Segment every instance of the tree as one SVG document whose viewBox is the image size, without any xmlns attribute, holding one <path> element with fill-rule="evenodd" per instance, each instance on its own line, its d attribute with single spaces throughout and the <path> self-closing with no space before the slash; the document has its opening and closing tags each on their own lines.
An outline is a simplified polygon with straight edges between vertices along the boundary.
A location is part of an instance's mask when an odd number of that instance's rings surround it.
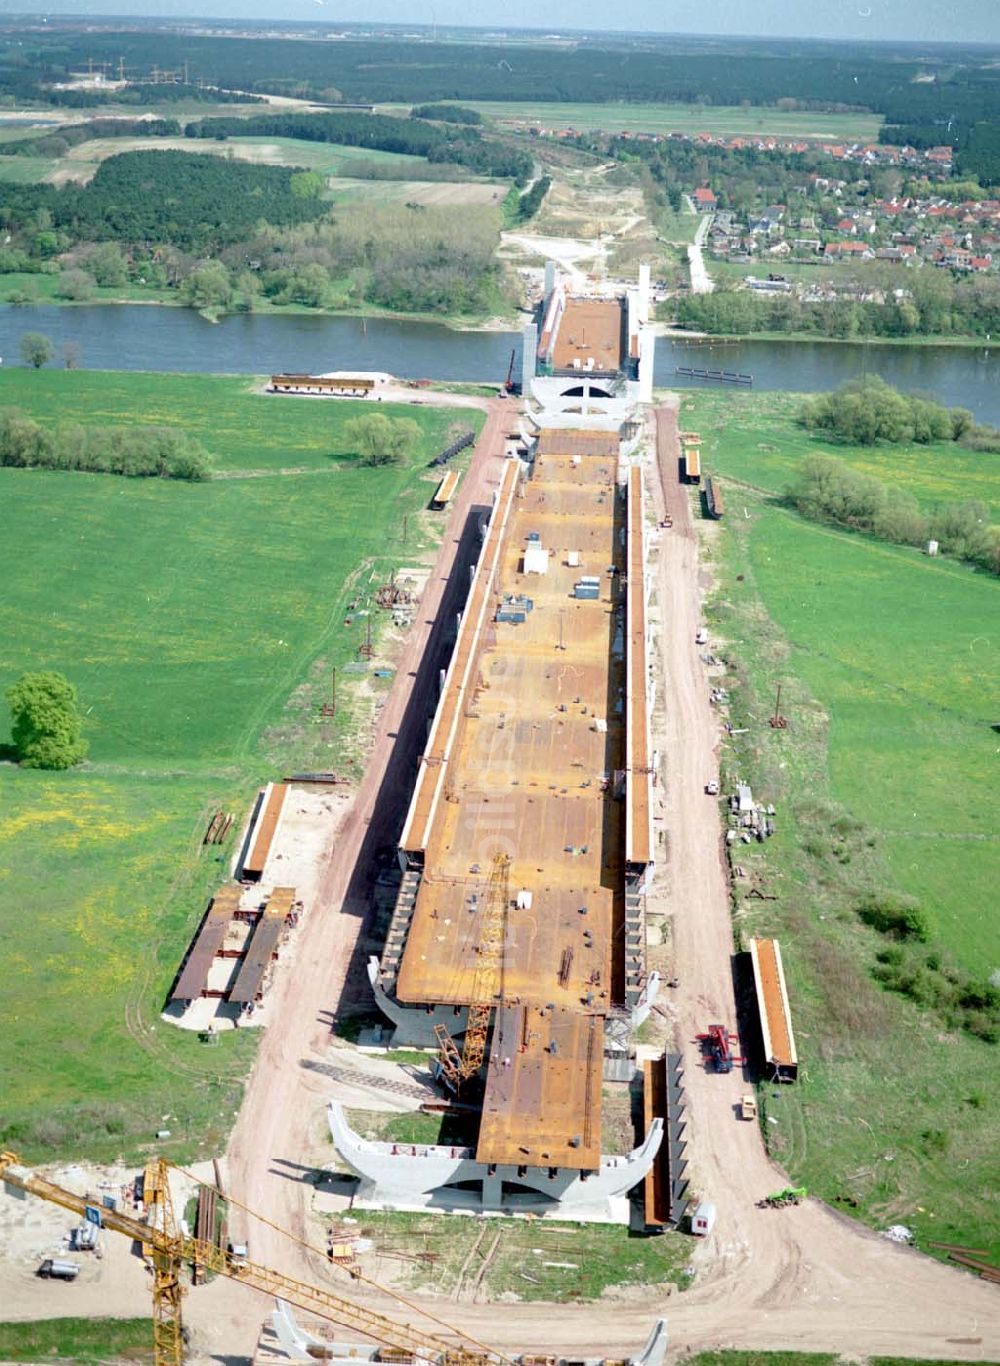
<svg viewBox="0 0 1000 1366">
<path fill-rule="evenodd" d="M 86 301 L 92 297 L 95 286 L 94 277 L 82 269 L 72 268 L 62 272 L 59 276 L 55 290 L 56 296 L 77 302 Z"/>
<path fill-rule="evenodd" d="M 121 287 L 127 282 L 127 260 L 120 246 L 114 242 L 106 242 L 97 246 L 88 257 L 88 265 L 98 285 L 109 287 Z"/>
<path fill-rule="evenodd" d="M 345 436 L 360 456 L 362 464 L 368 466 L 382 466 L 400 463 L 412 449 L 419 435 L 419 425 L 411 418 L 391 418 L 381 413 L 371 413 L 348 421 L 345 425 Z"/>
<path fill-rule="evenodd" d="M 67 769 L 78 763 L 85 757 L 88 747 L 81 734 L 82 726 L 77 704 L 77 689 L 62 675 L 52 670 L 25 674 L 7 690 L 6 696 L 12 719 L 12 739 L 23 767 L 45 769 Z"/>
<path fill-rule="evenodd" d="M 52 341 L 43 334 L 31 332 L 22 335 L 20 342 L 20 350 L 22 358 L 26 364 L 34 368 L 40 368 L 54 357 L 54 347 Z"/>
<path fill-rule="evenodd" d="M 233 292 L 228 271 L 221 261 L 211 261 L 197 267 L 189 276 L 183 287 L 185 301 L 193 307 L 201 309 L 227 307 L 231 301 Z"/>
</svg>

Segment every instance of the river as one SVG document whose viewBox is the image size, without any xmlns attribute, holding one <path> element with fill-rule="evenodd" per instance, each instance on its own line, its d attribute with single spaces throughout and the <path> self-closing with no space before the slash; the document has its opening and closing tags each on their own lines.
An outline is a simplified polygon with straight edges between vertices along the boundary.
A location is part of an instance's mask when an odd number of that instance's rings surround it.
<svg viewBox="0 0 1000 1366">
<path fill-rule="evenodd" d="M 404 378 L 498 382 L 506 375 L 512 349 L 520 359 L 520 335 L 512 332 L 460 332 L 431 322 L 318 315 L 231 315 L 216 324 L 207 323 L 192 310 L 149 305 L 0 307 L 0 356 L 15 362 L 21 335 L 29 331 L 43 332 L 59 347 L 74 342 L 83 368 L 258 374 L 276 371 L 352 369 L 385 370 Z M 736 343 L 697 343 L 657 338 L 655 377 L 658 387 L 703 387 L 704 382 L 675 376 L 677 365 L 751 373 L 757 390 L 822 391 L 863 373 L 877 373 L 902 390 L 930 394 L 950 406 L 968 407 L 978 420 L 1000 425 L 1000 348 L 897 346 L 874 343 L 840 344 L 752 340 Z"/>
</svg>

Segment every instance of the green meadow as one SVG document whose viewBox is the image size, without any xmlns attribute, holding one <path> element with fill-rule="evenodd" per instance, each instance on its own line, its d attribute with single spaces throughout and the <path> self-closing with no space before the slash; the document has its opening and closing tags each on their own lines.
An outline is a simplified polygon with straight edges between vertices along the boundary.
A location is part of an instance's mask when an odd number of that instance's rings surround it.
<svg viewBox="0 0 1000 1366">
<path fill-rule="evenodd" d="M 942 501 L 978 498 L 994 509 L 994 518 L 1000 518 L 1000 459 L 950 443 L 847 447 L 797 425 L 795 419 L 807 396 L 793 393 L 759 393 L 742 395 L 702 391 L 684 398 L 684 423 L 701 434 L 704 467 L 768 493 L 780 495 L 793 480 L 800 462 L 810 454 L 830 454 L 885 482 L 907 489 L 925 508 Z"/>
<path fill-rule="evenodd" d="M 972 971 L 985 963 L 1000 969 L 1000 920 L 993 912 L 993 889 L 1000 852 L 994 809 L 997 738 L 990 725 L 1000 716 L 1000 634 L 988 627 L 1000 612 L 1000 583 L 965 568 L 811 524 L 781 511 L 762 514 L 750 539 L 750 561 L 763 602 L 791 645 L 790 665 L 829 712 L 829 774 L 833 796 L 877 835 L 897 884 L 923 902 L 956 958 Z"/>
<path fill-rule="evenodd" d="M 261 395 L 249 379 L 21 371 L 0 374 L 0 401 L 38 417 L 184 426 L 214 454 L 218 477 L 201 484 L 46 471 L 0 470 L 4 531 L 0 552 L 0 690 L 29 669 L 56 668 L 77 684 L 90 751 L 86 765 L 67 774 L 41 774 L 0 764 L 0 944 L 8 967 L 0 1071 L 11 1081 L 0 1090 L 0 1139 L 32 1156 L 83 1154 L 96 1160 L 140 1151 L 161 1126 L 172 1129 L 167 1155 L 186 1159 L 227 1132 L 253 1052 L 252 1030 L 227 1035 L 210 1056 L 194 1036 L 161 1024 L 158 1010 L 208 895 L 224 876 L 219 851 L 200 844 L 209 813 L 221 806 L 243 816 L 257 783 L 300 766 L 364 765 L 346 719 L 353 711 L 347 695 L 336 724 L 315 722 L 317 692 L 330 667 L 355 659 L 363 626 L 345 626 L 345 604 L 432 547 L 438 526 L 424 510 L 432 485 L 426 462 L 445 445 L 455 414 L 429 408 L 380 408 L 413 417 L 422 428 L 418 448 L 403 467 L 360 468 L 343 437 L 343 425 L 364 403 L 325 403 Z M 461 414 L 463 425 L 479 425 L 479 414 Z M 0 703 L 0 739 L 9 731 Z"/>
<path fill-rule="evenodd" d="M 881 988 L 874 976 L 878 956 L 894 943 L 861 923 L 857 910 L 867 896 L 915 896 L 931 922 L 928 943 L 907 948 L 929 981 L 950 970 L 984 980 L 1000 966 L 1000 931 L 993 908 L 1000 843 L 995 818 L 997 736 L 991 728 L 1000 715 L 1000 582 L 959 564 L 806 521 L 776 501 L 800 459 L 818 446 L 912 492 L 923 504 L 975 494 L 997 509 L 997 458 L 950 447 L 849 449 L 819 442 L 793 425 L 796 396 L 699 395 L 684 403 L 681 425 L 703 433 L 703 468 L 729 482 L 728 519 L 706 533 L 705 552 L 716 582 L 707 610 L 729 667 L 736 735 L 723 749 L 723 771 L 731 782 L 737 773 L 777 807 L 777 836 L 762 847 L 740 847 L 735 909 L 737 935 L 772 933 L 781 938 L 802 1067 L 797 1086 L 762 1090 L 765 1136 L 775 1157 L 814 1193 L 877 1226 L 905 1222 L 925 1249 L 933 1239 L 989 1248 L 1000 1256 L 1000 1205 L 990 1175 L 992 1138 L 1000 1119 L 1000 1100 L 986 1079 L 997 1071 L 997 1047 L 946 1021 L 938 1011 Z M 788 730 L 774 731 L 766 723 L 780 681 Z M 774 900 L 748 898 L 751 887 Z"/>
</svg>

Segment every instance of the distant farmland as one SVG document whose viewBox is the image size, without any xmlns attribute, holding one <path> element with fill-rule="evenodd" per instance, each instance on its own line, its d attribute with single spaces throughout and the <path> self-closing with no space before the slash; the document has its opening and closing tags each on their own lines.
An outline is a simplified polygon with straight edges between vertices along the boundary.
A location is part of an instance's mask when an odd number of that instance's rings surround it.
<svg viewBox="0 0 1000 1366">
<path fill-rule="evenodd" d="M 509 103 L 467 101 L 489 119 L 503 126 L 513 123 L 537 125 L 547 128 L 662 133 L 668 132 L 774 136 L 842 141 L 876 141 L 882 121 L 879 116 L 862 113 L 829 114 L 760 107 L 701 106 L 689 104 L 579 104 L 526 101 L 513 101 Z"/>
</svg>

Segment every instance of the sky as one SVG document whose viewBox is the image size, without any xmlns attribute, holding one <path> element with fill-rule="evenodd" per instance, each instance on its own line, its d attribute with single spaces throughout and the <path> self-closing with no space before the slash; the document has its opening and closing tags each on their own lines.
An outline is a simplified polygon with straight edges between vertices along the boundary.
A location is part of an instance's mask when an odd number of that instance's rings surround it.
<svg viewBox="0 0 1000 1366">
<path fill-rule="evenodd" d="M 21 13 L 190 16 L 363 23 L 385 22 L 483 26 L 498 24 L 550 31 L 560 29 L 628 29 L 676 33 L 727 34 L 881 40 L 988 42 L 1000 44 L 1000 0 L 613 0 L 491 0 L 310 0 L 155 0 L 0 0 L 0 15 Z"/>
</svg>

